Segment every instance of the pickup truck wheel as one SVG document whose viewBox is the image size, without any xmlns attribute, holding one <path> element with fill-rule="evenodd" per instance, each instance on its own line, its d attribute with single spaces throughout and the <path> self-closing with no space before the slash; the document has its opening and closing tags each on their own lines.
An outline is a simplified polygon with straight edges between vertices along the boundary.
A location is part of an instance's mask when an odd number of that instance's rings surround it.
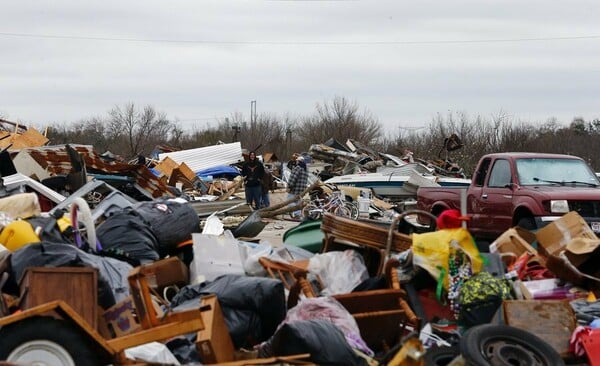
<svg viewBox="0 0 600 366">
<path fill-rule="evenodd" d="M 535 221 L 533 217 L 529 216 L 528 217 L 524 217 L 519 220 L 517 225 L 522 228 L 531 231 L 537 230 L 537 226 Z"/>
<path fill-rule="evenodd" d="M 2 329 L 0 333 L 0 360 L 5 360 L 10 364 L 46 366 L 102 365 L 101 355 L 95 354 L 89 342 L 75 329 L 66 322 L 49 317 L 36 317 L 21 321 Z"/>
</svg>

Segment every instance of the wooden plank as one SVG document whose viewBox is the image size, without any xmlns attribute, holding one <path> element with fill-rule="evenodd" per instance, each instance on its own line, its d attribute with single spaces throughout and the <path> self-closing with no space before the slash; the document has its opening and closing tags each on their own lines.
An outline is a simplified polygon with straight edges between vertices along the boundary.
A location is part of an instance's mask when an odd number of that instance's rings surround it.
<svg viewBox="0 0 600 366">
<path fill-rule="evenodd" d="M 22 299 L 20 305 L 21 309 L 25 310 L 29 308 L 55 300 L 62 300 L 70 306 L 85 319 L 85 321 L 95 329 L 97 325 L 98 314 L 97 313 L 97 296 L 98 292 L 97 283 L 97 272 L 96 268 L 64 267 L 53 268 L 47 267 L 29 267 L 25 272 L 20 282 L 20 294 Z"/>
<path fill-rule="evenodd" d="M 170 176 L 173 170 L 173 169 L 177 168 L 179 164 L 178 164 L 172 159 L 168 157 L 164 159 L 157 165 L 154 168 L 167 176 Z"/>
<path fill-rule="evenodd" d="M 206 364 L 210 364 L 233 361 L 234 351 L 235 349 L 221 309 L 216 295 L 204 297 L 201 299 L 202 309 L 209 305 L 211 311 L 203 311 L 202 316 L 205 324 L 205 328 L 199 331 L 197 335 L 196 347 L 202 362 Z"/>
<path fill-rule="evenodd" d="M 43 135 L 34 128 L 29 128 L 24 132 L 17 135 L 14 139 L 13 145 L 11 149 L 20 149 L 30 147 L 37 147 L 46 145 L 50 140 Z"/>
<path fill-rule="evenodd" d="M 76 312 L 67 304 L 61 300 L 55 300 L 20 312 L 15 314 L 0 318 L 0 326 L 4 326 L 17 323 L 21 321 L 32 317 L 44 315 L 51 315 L 53 314 L 63 319 L 72 321 L 77 326 L 84 330 L 93 340 L 97 344 L 109 354 L 114 355 L 115 351 L 105 339 L 94 329 Z"/>
<path fill-rule="evenodd" d="M 109 340 L 107 342 L 112 348 L 119 352 L 131 347 L 155 341 L 162 341 L 173 337 L 179 335 L 196 332 L 204 327 L 204 325 L 199 309 L 197 318 L 189 320 L 185 322 L 175 322 L 162 325 L 147 329 L 121 337 Z"/>
<path fill-rule="evenodd" d="M 196 175 L 189 167 L 185 162 L 182 162 L 178 167 L 180 171 L 189 181 L 193 182 L 197 179 L 199 179 Z"/>
</svg>

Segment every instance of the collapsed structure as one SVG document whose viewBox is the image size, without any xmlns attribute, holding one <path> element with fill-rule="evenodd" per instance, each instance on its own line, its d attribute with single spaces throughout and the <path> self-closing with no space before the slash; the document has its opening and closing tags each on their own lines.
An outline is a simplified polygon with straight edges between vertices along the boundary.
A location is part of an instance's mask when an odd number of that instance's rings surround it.
<svg viewBox="0 0 600 366">
<path fill-rule="evenodd" d="M 244 160 L 240 143 L 169 152 L 134 164 L 116 161 L 83 145 L 33 146 L 23 143 L 24 130 L 17 129 L 1 152 L 0 198 L 0 359 L 15 363 L 40 361 L 31 357 L 44 357 L 53 364 L 127 364 L 141 361 L 174 364 L 261 364 L 426 365 L 441 357 L 470 364 L 501 364 L 508 355 L 545 365 L 584 361 L 597 363 L 599 283 L 596 272 L 600 241 L 575 211 L 534 233 L 515 226 L 496 239 L 487 251 L 475 243 L 460 213 L 450 211 L 439 216 L 359 195 L 370 186 L 342 191 L 347 200 L 365 199 L 372 206 L 360 220 L 321 211 L 317 221 L 304 221 L 284 235 L 283 243 L 273 245 L 257 237 L 270 219 L 284 219 L 292 199 L 252 213 L 238 194 L 243 185 L 233 165 Z M 450 164 L 439 166 L 406 156 L 401 158 L 375 152 L 354 140 L 345 145 L 332 142 L 312 146 L 307 155 L 324 162 L 319 173 L 356 173 L 356 169 L 409 169 L 417 174 L 406 185 L 442 184 L 439 173 L 460 180 L 461 170 Z M 223 212 L 247 216 L 230 229 L 224 223 Z M 415 215 L 431 216 L 431 226 L 413 226 Z M 320 188 L 320 195 L 332 188 L 315 181 L 304 193 Z M 300 238 L 309 237 L 318 244 L 307 251 Z"/>
</svg>

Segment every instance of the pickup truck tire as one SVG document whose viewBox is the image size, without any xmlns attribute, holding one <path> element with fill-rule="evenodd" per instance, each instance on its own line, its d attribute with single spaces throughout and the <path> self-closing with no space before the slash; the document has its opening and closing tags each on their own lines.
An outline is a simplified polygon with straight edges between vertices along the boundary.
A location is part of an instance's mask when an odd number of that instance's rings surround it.
<svg viewBox="0 0 600 366">
<path fill-rule="evenodd" d="M 60 320 L 50 317 L 33 317 L 12 324 L 0 330 L 0 360 L 4 360 L 11 364 L 76 366 L 81 365 L 104 365 L 101 355 L 95 353 L 88 339 L 65 321 Z"/>
<path fill-rule="evenodd" d="M 505 325 L 486 324 L 470 328 L 463 336 L 460 341 L 460 351 L 467 364 L 480 366 L 493 365 L 539 366 L 565 366 L 564 362 L 554 348 L 534 334 L 521 329 Z"/>
<path fill-rule="evenodd" d="M 519 220 L 517 225 L 522 228 L 531 231 L 537 230 L 537 226 L 535 221 L 533 217 L 529 216 L 525 217 L 524 217 Z"/>
</svg>

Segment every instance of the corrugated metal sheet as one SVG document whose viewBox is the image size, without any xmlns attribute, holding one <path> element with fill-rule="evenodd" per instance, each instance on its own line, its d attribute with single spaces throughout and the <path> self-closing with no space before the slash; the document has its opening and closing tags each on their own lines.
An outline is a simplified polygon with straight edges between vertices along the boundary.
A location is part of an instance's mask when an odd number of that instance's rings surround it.
<svg viewBox="0 0 600 366">
<path fill-rule="evenodd" d="M 136 186 L 148 192 L 151 197 L 156 198 L 163 196 L 172 196 L 166 185 L 162 182 L 144 165 L 133 165 L 120 162 L 111 162 L 103 160 L 89 145 L 69 145 L 83 156 L 88 173 L 99 172 L 110 174 L 122 175 L 134 177 Z M 22 149 L 28 154 L 45 169 L 53 175 L 67 174 L 71 172 L 72 168 L 71 161 L 64 145 L 58 145 L 45 147 Z"/>
<path fill-rule="evenodd" d="M 205 169 L 221 165 L 228 165 L 243 161 L 242 149 L 240 142 L 216 145 L 167 153 L 159 154 L 159 160 L 161 161 L 167 157 L 172 159 L 179 164 L 185 162 L 192 171 L 196 172 Z"/>
</svg>

